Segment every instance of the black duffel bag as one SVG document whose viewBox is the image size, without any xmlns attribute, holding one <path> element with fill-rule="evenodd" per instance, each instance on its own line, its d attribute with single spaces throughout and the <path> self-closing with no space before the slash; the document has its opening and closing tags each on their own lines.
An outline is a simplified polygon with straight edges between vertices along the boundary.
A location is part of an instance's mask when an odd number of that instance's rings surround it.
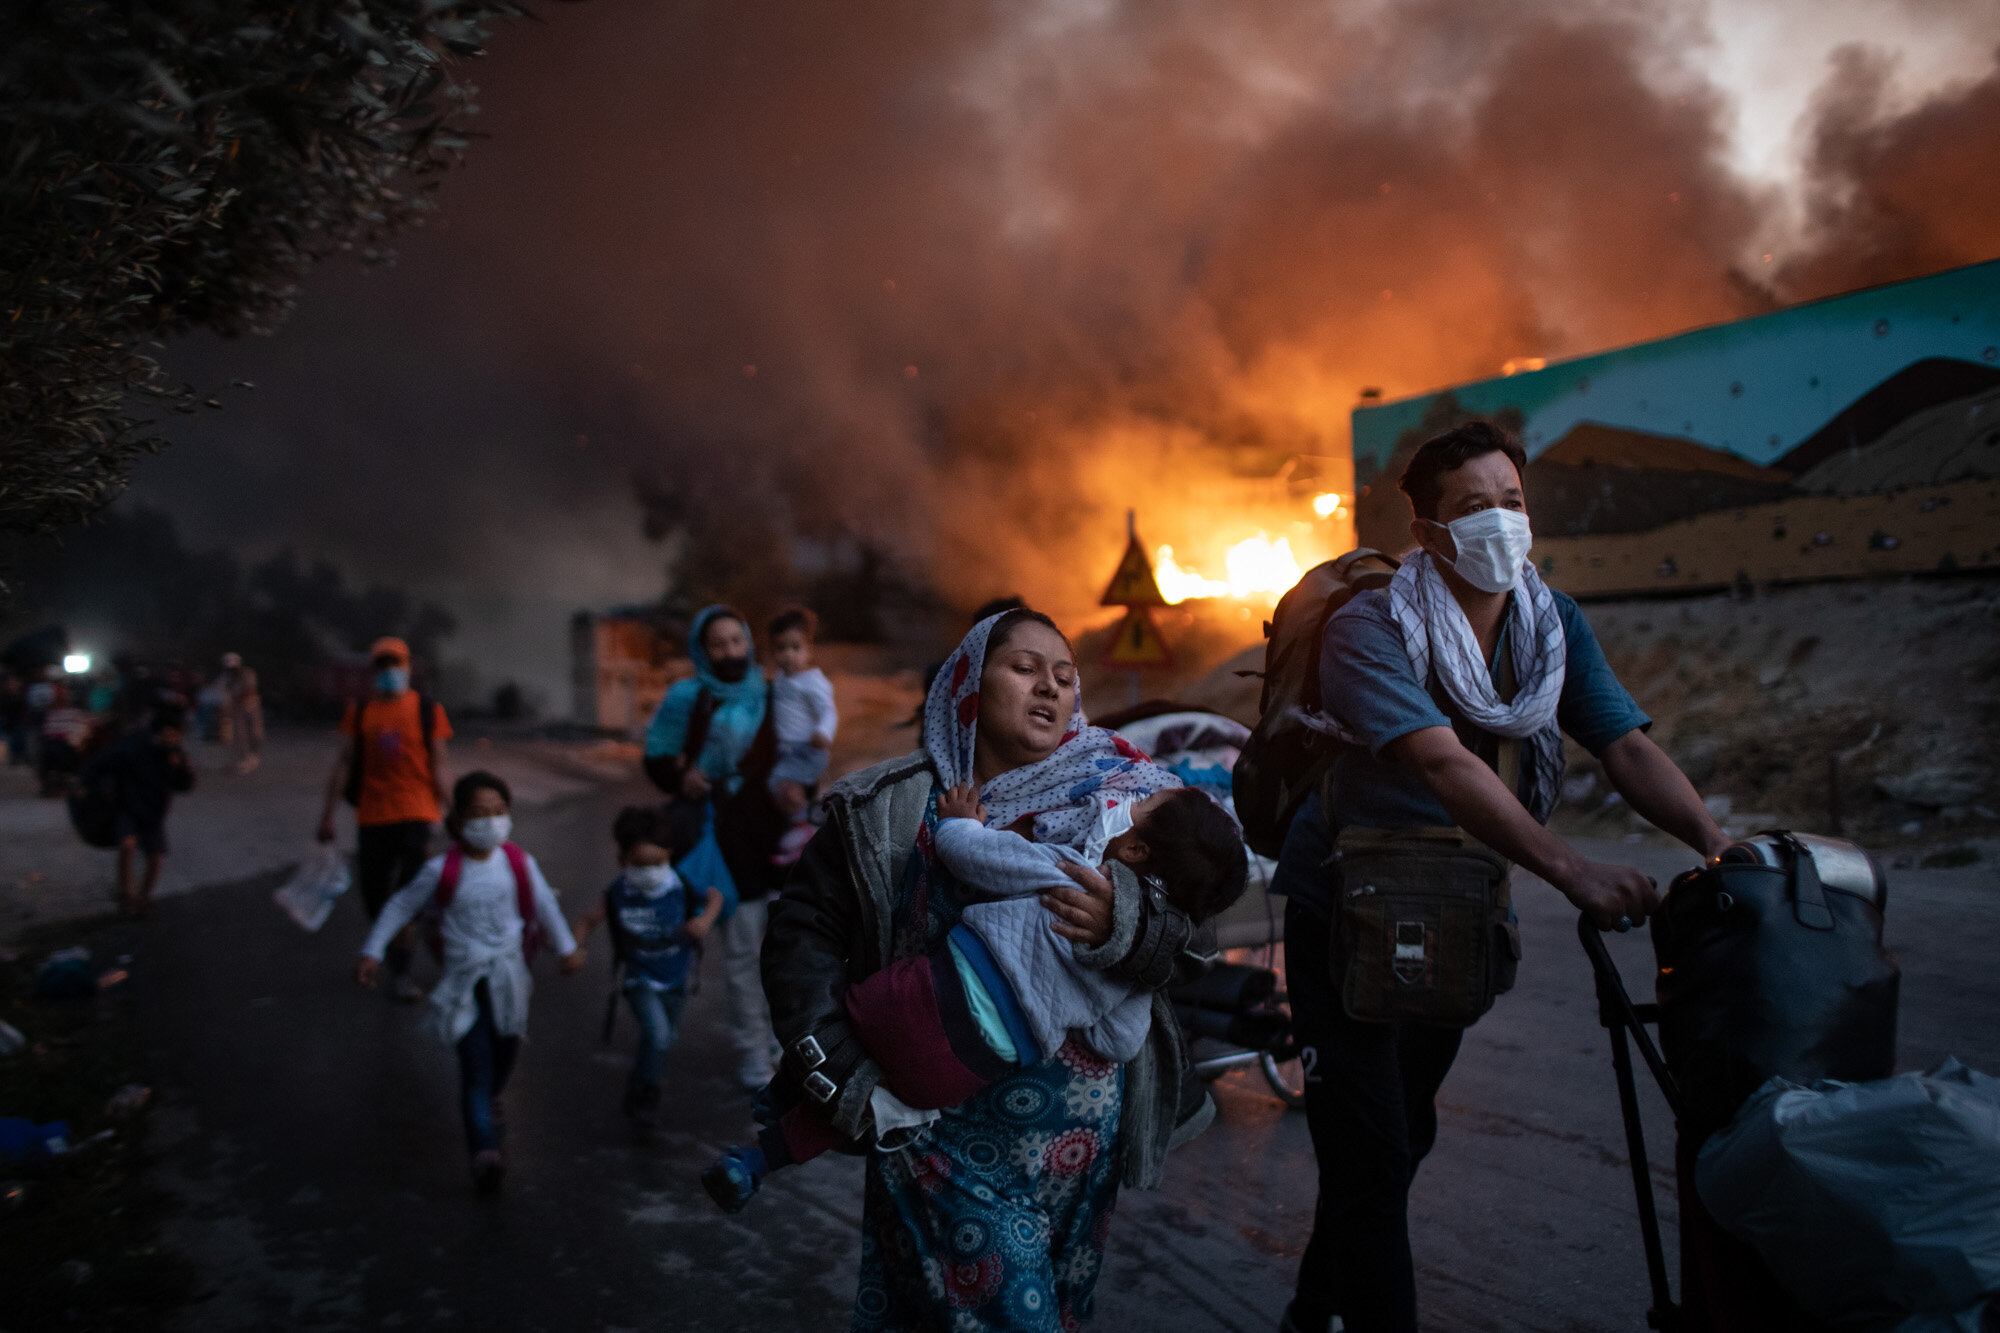
<svg viewBox="0 0 2000 1333">
<path fill-rule="evenodd" d="M 1819 1079 L 1865 1081 L 1893 1074 L 1900 971 L 1881 945 L 1887 882 L 1868 854 L 1851 842 L 1774 830 L 1736 843 L 1715 862 L 1677 877 L 1653 921 L 1661 1049 L 1681 1091 L 1681 1134 L 1697 1142 L 1727 1123 L 1755 1089 L 1774 1075 L 1803 1083 Z"/>
</svg>

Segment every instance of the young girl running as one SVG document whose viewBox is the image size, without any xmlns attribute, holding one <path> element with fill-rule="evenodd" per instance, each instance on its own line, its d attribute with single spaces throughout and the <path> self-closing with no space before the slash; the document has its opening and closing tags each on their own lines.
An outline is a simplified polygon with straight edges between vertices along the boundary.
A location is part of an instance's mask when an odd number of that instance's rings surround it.
<svg viewBox="0 0 2000 1333">
<path fill-rule="evenodd" d="M 441 1036 L 457 1050 L 461 1076 L 461 1106 L 475 1184 L 484 1193 L 498 1188 L 504 1170 L 493 1106 L 512 1070 L 525 1027 L 532 984 L 528 963 L 544 936 L 559 951 L 563 973 L 574 973 L 585 961 L 563 917 L 557 897 L 532 857 L 509 841 L 511 793 L 505 781 L 490 772 L 474 771 L 457 780 L 446 825 L 455 845 L 432 860 L 383 906 L 354 969 L 357 982 L 371 987 L 388 944 L 403 926 L 422 915 L 431 917 L 433 950 L 441 952 L 445 972 L 430 995 Z"/>
</svg>

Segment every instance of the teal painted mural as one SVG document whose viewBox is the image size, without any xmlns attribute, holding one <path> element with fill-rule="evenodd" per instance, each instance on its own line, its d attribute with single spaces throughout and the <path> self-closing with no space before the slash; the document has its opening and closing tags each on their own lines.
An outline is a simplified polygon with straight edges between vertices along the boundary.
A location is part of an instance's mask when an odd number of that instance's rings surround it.
<svg viewBox="0 0 2000 1333">
<path fill-rule="evenodd" d="M 1691 442 L 1764 467 L 1806 473 L 1842 448 L 1861 448 L 1908 415 L 1943 403 L 1985 395 L 2000 382 L 2000 259 L 1549 365 L 1543 369 L 1469 383 L 1353 412 L 1354 460 L 1364 476 L 1386 463 L 1403 433 L 1416 427 L 1439 396 L 1449 392 L 1466 411 L 1490 415 L 1511 408 L 1524 418 L 1523 442 L 1532 458 L 1592 423 L 1635 435 Z"/>
</svg>

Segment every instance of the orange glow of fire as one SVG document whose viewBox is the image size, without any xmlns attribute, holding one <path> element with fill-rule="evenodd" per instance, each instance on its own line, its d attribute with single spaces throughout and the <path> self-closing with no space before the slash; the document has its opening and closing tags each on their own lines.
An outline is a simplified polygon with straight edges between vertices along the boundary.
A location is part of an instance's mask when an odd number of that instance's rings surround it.
<svg viewBox="0 0 2000 1333">
<path fill-rule="evenodd" d="M 1341 496 L 1337 493 L 1330 492 L 1316 495 L 1312 502 L 1312 507 L 1316 515 L 1323 519 L 1335 514 L 1341 507 Z"/>
<path fill-rule="evenodd" d="M 1167 603 L 1174 604 L 1196 599 L 1228 597 L 1273 602 L 1300 579 L 1302 570 L 1287 538 L 1272 539 L 1264 532 L 1230 546 L 1224 555 L 1224 579 L 1210 579 L 1194 569 L 1181 567 L 1175 560 L 1170 544 L 1158 547 L 1155 560 L 1156 580 Z"/>
</svg>

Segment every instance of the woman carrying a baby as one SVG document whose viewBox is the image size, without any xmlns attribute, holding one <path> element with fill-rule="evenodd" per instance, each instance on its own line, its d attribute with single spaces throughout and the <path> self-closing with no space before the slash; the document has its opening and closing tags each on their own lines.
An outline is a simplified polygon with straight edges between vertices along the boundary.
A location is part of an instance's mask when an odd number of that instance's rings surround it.
<svg viewBox="0 0 2000 1333">
<path fill-rule="evenodd" d="M 1016 610 L 977 624 L 938 674 L 925 707 L 925 750 L 851 775 L 827 793 L 828 815 L 773 906 L 761 965 L 776 1030 L 787 1052 L 780 1078 L 844 1142 L 872 1143 L 908 1112 L 861 1038 L 870 1021 L 863 1004 L 871 977 L 933 978 L 942 993 L 1077 1006 L 1106 1020 L 1055 1043 L 1017 1022 L 1009 1060 L 986 1061 L 967 1096 L 909 1134 L 884 1134 L 868 1154 L 861 1269 L 852 1329 L 1063 1330 L 1087 1320 L 1118 1188 L 1157 1186 L 1168 1147 L 1199 1130 L 1214 1109 L 1203 1092 L 1182 1103 L 1186 1056 L 1164 987 L 1192 929 L 1129 834 L 1159 816 L 1142 804 L 1179 783 L 1108 732 L 1085 724 L 1071 646 L 1045 616 Z M 1041 928 L 1063 937 L 1062 957 L 1102 976 L 1096 989 L 1058 975 L 1037 993 L 1017 995 L 1024 973 L 991 969 L 1009 939 L 984 922 L 983 944 L 958 927 L 990 894 L 963 880 L 940 853 L 940 797 L 969 784 L 985 828 L 1107 857 L 1102 877 L 1062 857 L 1084 888 L 1045 894 Z M 984 864 L 1023 865 L 1027 859 L 993 845 Z M 945 802 L 950 824 L 969 816 L 962 794 Z M 985 969 L 954 981 L 969 949 Z M 1241 880 L 1240 862 L 1224 862 L 1219 878 Z M 1085 1037 L 1117 1048 L 1118 1060 L 1095 1051 Z M 1129 995 L 1140 1000 L 1137 1033 L 1129 1020 Z"/>
</svg>

